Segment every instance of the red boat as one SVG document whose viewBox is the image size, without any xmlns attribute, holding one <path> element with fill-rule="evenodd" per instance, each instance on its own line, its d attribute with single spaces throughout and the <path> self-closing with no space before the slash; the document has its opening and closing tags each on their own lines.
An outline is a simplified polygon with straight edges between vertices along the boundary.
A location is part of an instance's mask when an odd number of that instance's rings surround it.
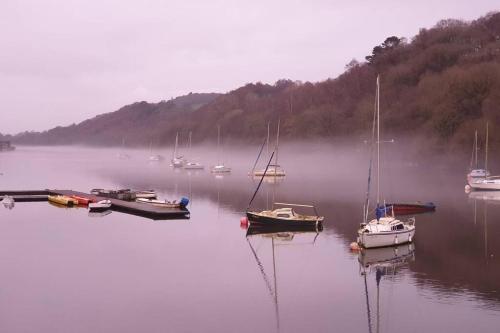
<svg viewBox="0 0 500 333">
<path fill-rule="evenodd" d="M 75 195 L 73 195 L 70 197 L 77 200 L 79 205 L 83 205 L 87 206 L 89 203 L 94 202 L 94 200 L 89 198 L 79 196 Z"/>
<path fill-rule="evenodd" d="M 435 203 L 429 202 L 425 203 L 418 202 L 414 203 L 390 203 L 384 204 L 388 212 L 393 211 L 395 215 L 403 215 L 416 214 L 435 211 L 436 207 Z"/>
</svg>

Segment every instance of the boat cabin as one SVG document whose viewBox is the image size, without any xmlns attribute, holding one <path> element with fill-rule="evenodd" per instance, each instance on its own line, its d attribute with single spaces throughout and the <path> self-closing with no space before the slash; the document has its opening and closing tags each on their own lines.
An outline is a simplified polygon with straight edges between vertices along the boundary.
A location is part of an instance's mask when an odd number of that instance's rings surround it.
<svg viewBox="0 0 500 333">
<path fill-rule="evenodd" d="M 281 208 L 274 210 L 273 214 L 277 216 L 276 217 L 284 219 L 291 219 L 295 218 L 295 214 L 292 208 Z"/>
<path fill-rule="evenodd" d="M 476 178 L 484 178 L 489 176 L 490 174 L 487 170 L 483 169 L 474 169 L 470 171 L 469 176 L 469 177 Z"/>
</svg>

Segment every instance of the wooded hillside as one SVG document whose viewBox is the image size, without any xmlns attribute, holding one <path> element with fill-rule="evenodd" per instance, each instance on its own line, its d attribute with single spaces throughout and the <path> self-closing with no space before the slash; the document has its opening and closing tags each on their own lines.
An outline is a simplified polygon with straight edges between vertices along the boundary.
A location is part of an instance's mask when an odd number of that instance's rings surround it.
<svg viewBox="0 0 500 333">
<path fill-rule="evenodd" d="M 421 29 L 417 35 L 409 40 L 395 36 L 389 37 L 379 45 L 362 61 L 352 60 L 340 77 L 316 83 L 281 80 L 272 85 L 259 83 L 249 84 L 225 94 L 193 94 L 188 96 L 199 98 L 198 104 L 191 101 L 183 106 L 170 101 L 156 104 L 142 102 L 127 106 L 113 113 L 107 114 L 67 127 L 59 127 L 43 133 L 23 133 L 15 136 L 14 141 L 18 143 L 41 144 L 61 144 L 80 143 L 108 145 L 121 143 L 123 138 L 134 145 L 147 144 L 152 140 L 159 144 L 172 144 L 176 131 L 186 132 L 192 130 L 195 141 L 216 140 L 216 125 L 222 126 L 225 137 L 237 141 L 259 142 L 265 136 L 267 123 L 281 118 L 283 138 L 297 140 L 316 138 L 344 138 L 348 136 L 364 136 L 370 130 L 374 101 L 376 75 L 381 75 L 381 109 L 384 132 L 393 135 L 421 138 L 434 148 L 452 147 L 460 149 L 471 148 L 474 128 L 483 129 L 486 120 L 490 121 L 493 145 L 500 140 L 500 117 L 500 13 L 492 13 L 471 22 L 448 19 L 438 22 L 432 29 Z"/>
</svg>

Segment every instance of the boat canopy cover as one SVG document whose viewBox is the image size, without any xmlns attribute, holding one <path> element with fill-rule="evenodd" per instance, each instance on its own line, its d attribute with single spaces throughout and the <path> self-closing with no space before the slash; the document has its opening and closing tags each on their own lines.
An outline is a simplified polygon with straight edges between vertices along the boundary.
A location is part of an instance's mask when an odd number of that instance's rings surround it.
<svg viewBox="0 0 500 333">
<path fill-rule="evenodd" d="M 390 209 L 392 209 L 392 206 L 383 205 L 379 205 L 375 210 L 375 213 L 377 221 L 379 221 L 381 217 L 385 216 Z"/>
</svg>

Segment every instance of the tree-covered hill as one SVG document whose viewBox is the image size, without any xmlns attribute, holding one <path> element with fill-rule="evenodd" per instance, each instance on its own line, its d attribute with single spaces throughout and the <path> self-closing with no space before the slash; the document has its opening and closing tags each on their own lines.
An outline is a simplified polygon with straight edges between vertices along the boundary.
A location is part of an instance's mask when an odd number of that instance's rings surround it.
<svg viewBox="0 0 500 333">
<path fill-rule="evenodd" d="M 194 103 L 187 103 L 187 107 L 173 106 L 168 102 L 153 104 L 142 102 L 127 106 L 113 113 L 107 114 L 67 127 L 59 127 L 43 133 L 24 133 L 16 136 L 13 141 L 21 143 L 58 144 L 68 143 L 119 144 L 123 138 L 135 144 L 148 144 L 153 139 L 159 144 L 170 144 L 177 131 L 185 132 L 192 130 L 197 141 L 214 140 L 217 125 L 222 125 L 225 137 L 237 141 L 260 141 L 265 134 L 267 121 L 275 123 L 279 117 L 282 124 L 281 133 L 285 139 L 340 138 L 351 136 L 364 136 L 370 130 L 374 101 L 376 75 L 381 75 L 381 109 L 384 132 L 393 135 L 420 138 L 435 149 L 444 148 L 470 149 L 474 128 L 483 129 L 486 120 L 490 121 L 491 133 L 500 133 L 500 13 L 492 13 L 471 22 L 449 19 L 438 22 L 432 29 L 422 29 L 411 40 L 393 35 L 379 45 L 361 62 L 353 59 L 339 77 L 316 83 L 281 80 L 272 85 L 259 83 L 249 84 L 222 95 L 192 94 L 204 99 L 194 107 Z M 500 135 L 492 134 L 492 140 L 500 143 Z"/>
</svg>

